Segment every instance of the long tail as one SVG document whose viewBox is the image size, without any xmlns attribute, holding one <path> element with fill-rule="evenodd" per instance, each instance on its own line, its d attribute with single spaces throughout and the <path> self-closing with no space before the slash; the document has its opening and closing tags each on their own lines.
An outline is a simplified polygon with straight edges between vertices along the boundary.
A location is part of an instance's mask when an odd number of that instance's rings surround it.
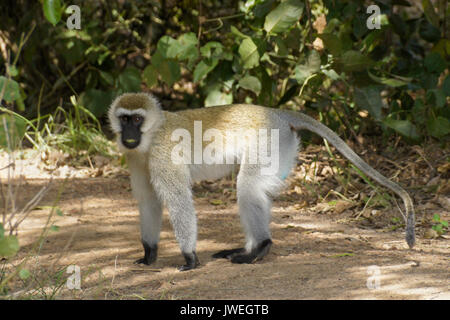
<svg viewBox="0 0 450 320">
<path fill-rule="evenodd" d="M 288 120 L 290 124 L 295 130 L 304 129 L 315 133 L 324 138 L 338 150 L 359 169 L 381 185 L 391 190 L 399 196 L 403 200 L 406 211 L 406 241 L 410 248 L 414 247 L 415 241 L 415 219 L 414 208 L 412 200 L 408 193 L 401 187 L 388 179 L 374 169 L 364 161 L 338 136 L 330 129 L 318 121 L 302 113 L 291 111 L 284 111 L 291 115 Z"/>
</svg>

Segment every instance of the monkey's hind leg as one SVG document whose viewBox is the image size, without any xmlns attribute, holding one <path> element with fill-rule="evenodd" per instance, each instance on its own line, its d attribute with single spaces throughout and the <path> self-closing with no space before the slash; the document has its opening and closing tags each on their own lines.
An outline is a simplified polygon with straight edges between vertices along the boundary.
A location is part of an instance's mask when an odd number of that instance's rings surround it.
<svg viewBox="0 0 450 320">
<path fill-rule="evenodd" d="M 199 266 L 200 263 L 196 253 L 197 227 L 197 220 L 191 193 L 187 188 L 182 190 L 177 190 L 176 197 L 171 197 L 167 204 L 171 221 L 174 229 L 176 238 L 179 244 L 182 254 L 185 259 L 186 264 L 178 268 L 179 271 L 185 271 L 193 269 Z"/>
<path fill-rule="evenodd" d="M 232 263 L 252 263 L 261 259 L 268 254 L 272 244 L 271 236 L 269 227 L 270 219 L 270 214 L 272 202 L 269 196 L 279 189 L 280 184 L 279 179 L 273 176 L 258 175 L 259 168 L 243 166 L 240 170 L 237 181 L 237 193 L 240 217 L 246 236 L 246 248 L 221 251 L 215 256 L 219 257 L 224 256 L 230 259 Z"/>
</svg>

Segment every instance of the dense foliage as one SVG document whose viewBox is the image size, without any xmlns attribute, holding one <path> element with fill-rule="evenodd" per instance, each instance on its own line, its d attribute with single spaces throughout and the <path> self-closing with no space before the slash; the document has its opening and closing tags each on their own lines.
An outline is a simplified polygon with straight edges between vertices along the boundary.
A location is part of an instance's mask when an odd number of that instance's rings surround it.
<svg viewBox="0 0 450 320">
<path fill-rule="evenodd" d="M 386 136 L 396 132 L 412 143 L 432 137 L 445 141 L 450 132 L 450 78 L 448 70 L 450 49 L 447 17 L 450 9 L 446 1 L 407 1 L 403 0 L 355 1 L 248 0 L 118 1 L 2 0 L 0 18 L 0 88 L 5 87 L 2 105 L 30 120 L 54 112 L 58 106 L 70 112 L 76 104 L 83 106 L 93 115 L 102 119 L 113 97 L 123 92 L 150 90 L 163 99 L 165 109 L 189 108 L 241 102 L 255 103 L 272 107 L 286 107 L 318 113 L 321 120 L 334 129 L 345 129 L 343 133 L 356 135 L 383 132 Z M 67 7 L 73 3 L 81 8 L 81 30 L 70 30 L 66 23 L 72 13 Z M 377 5 L 381 13 L 375 21 L 372 11 L 367 11 L 368 5 Z M 379 28 L 369 29 L 375 23 L 379 23 Z M 76 102 L 69 100 L 70 96 L 76 96 Z"/>
</svg>

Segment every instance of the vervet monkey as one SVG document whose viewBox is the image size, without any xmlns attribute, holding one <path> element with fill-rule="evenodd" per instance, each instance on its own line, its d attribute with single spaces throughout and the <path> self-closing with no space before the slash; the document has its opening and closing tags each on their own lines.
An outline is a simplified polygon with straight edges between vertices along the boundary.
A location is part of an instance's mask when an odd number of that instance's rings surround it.
<svg viewBox="0 0 450 320">
<path fill-rule="evenodd" d="M 415 239 L 413 202 L 405 190 L 379 173 L 365 162 L 340 138 L 326 126 L 306 115 L 298 112 L 267 108 L 261 106 L 240 104 L 212 107 L 182 111 L 174 113 L 161 110 L 159 102 L 151 95 L 146 93 L 128 93 L 115 98 L 109 110 L 108 115 L 112 129 L 117 135 L 117 142 L 120 150 L 124 152 L 130 169 L 132 192 L 139 205 L 141 238 L 144 249 L 144 257 L 135 263 L 152 264 L 156 259 L 161 226 L 162 206 L 167 207 L 179 246 L 186 262 L 180 269 L 181 271 L 193 269 L 200 264 L 196 254 L 197 222 L 192 196 L 192 183 L 199 180 L 220 178 L 231 173 L 234 168 L 239 168 L 237 179 L 237 194 L 240 217 L 246 236 L 246 244 L 244 248 L 221 251 L 212 257 L 219 258 L 228 258 L 234 263 L 251 263 L 262 258 L 268 253 L 272 243 L 269 227 L 272 199 L 280 190 L 284 179 L 295 165 L 300 141 L 296 131 L 304 129 L 314 132 L 327 140 L 360 170 L 383 186 L 388 188 L 402 198 L 406 211 L 406 242 L 412 249 Z M 187 146 L 194 146 L 200 153 L 206 151 L 208 144 L 204 141 L 211 141 L 211 134 L 206 138 L 207 132 L 222 133 L 240 129 L 251 130 L 262 132 L 268 130 L 274 133 L 264 143 L 276 143 L 277 151 L 272 148 L 271 153 L 279 162 L 273 171 L 262 172 L 263 164 L 249 161 L 249 150 L 255 150 L 256 139 L 238 136 L 239 144 L 238 148 L 229 137 L 222 139 L 214 138 L 225 151 L 227 160 L 215 149 L 216 160 L 222 158 L 223 162 L 200 161 L 194 151 L 183 152 L 182 158 L 187 162 L 175 161 L 174 155 L 179 155 L 180 142 Z M 194 136 L 200 134 L 201 141 L 195 141 Z M 181 133 L 188 133 L 184 137 L 183 142 Z M 227 161 L 234 158 L 235 163 Z"/>
</svg>

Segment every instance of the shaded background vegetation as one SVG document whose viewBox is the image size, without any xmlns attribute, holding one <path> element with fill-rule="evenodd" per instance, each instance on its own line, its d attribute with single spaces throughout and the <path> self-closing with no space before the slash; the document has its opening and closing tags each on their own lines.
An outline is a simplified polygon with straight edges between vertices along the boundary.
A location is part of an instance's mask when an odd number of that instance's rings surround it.
<svg viewBox="0 0 450 320">
<path fill-rule="evenodd" d="M 319 118 L 330 127 L 349 138 L 372 134 L 388 136 L 401 135 L 408 143 L 419 143 L 431 138 L 446 141 L 450 132 L 450 111 L 448 104 L 450 93 L 450 79 L 448 69 L 450 47 L 448 14 L 450 9 L 446 1 L 407 1 L 403 0 L 351 1 L 251 0 L 118 1 L 2 0 L 0 14 L 0 86 L 3 90 L 2 109 L 8 122 L 17 126 L 20 138 L 30 129 L 40 137 L 25 135 L 36 145 L 46 140 L 53 129 L 43 130 L 46 124 L 69 123 L 73 128 L 57 129 L 62 133 L 72 130 L 72 134 L 54 143 L 92 150 L 90 137 L 74 142 L 88 130 L 99 130 L 105 123 L 105 113 L 113 98 L 122 92 L 153 91 L 162 101 L 165 109 L 174 110 L 232 103 L 255 103 L 276 108 L 300 109 Z M 66 23 L 72 13 L 65 9 L 73 3 L 81 8 L 81 30 L 69 30 Z M 367 12 L 367 7 L 375 3 L 381 10 L 380 29 L 368 29 L 366 22 L 372 14 Z M 3 126 L 0 141 L 5 146 Z"/>
</svg>

